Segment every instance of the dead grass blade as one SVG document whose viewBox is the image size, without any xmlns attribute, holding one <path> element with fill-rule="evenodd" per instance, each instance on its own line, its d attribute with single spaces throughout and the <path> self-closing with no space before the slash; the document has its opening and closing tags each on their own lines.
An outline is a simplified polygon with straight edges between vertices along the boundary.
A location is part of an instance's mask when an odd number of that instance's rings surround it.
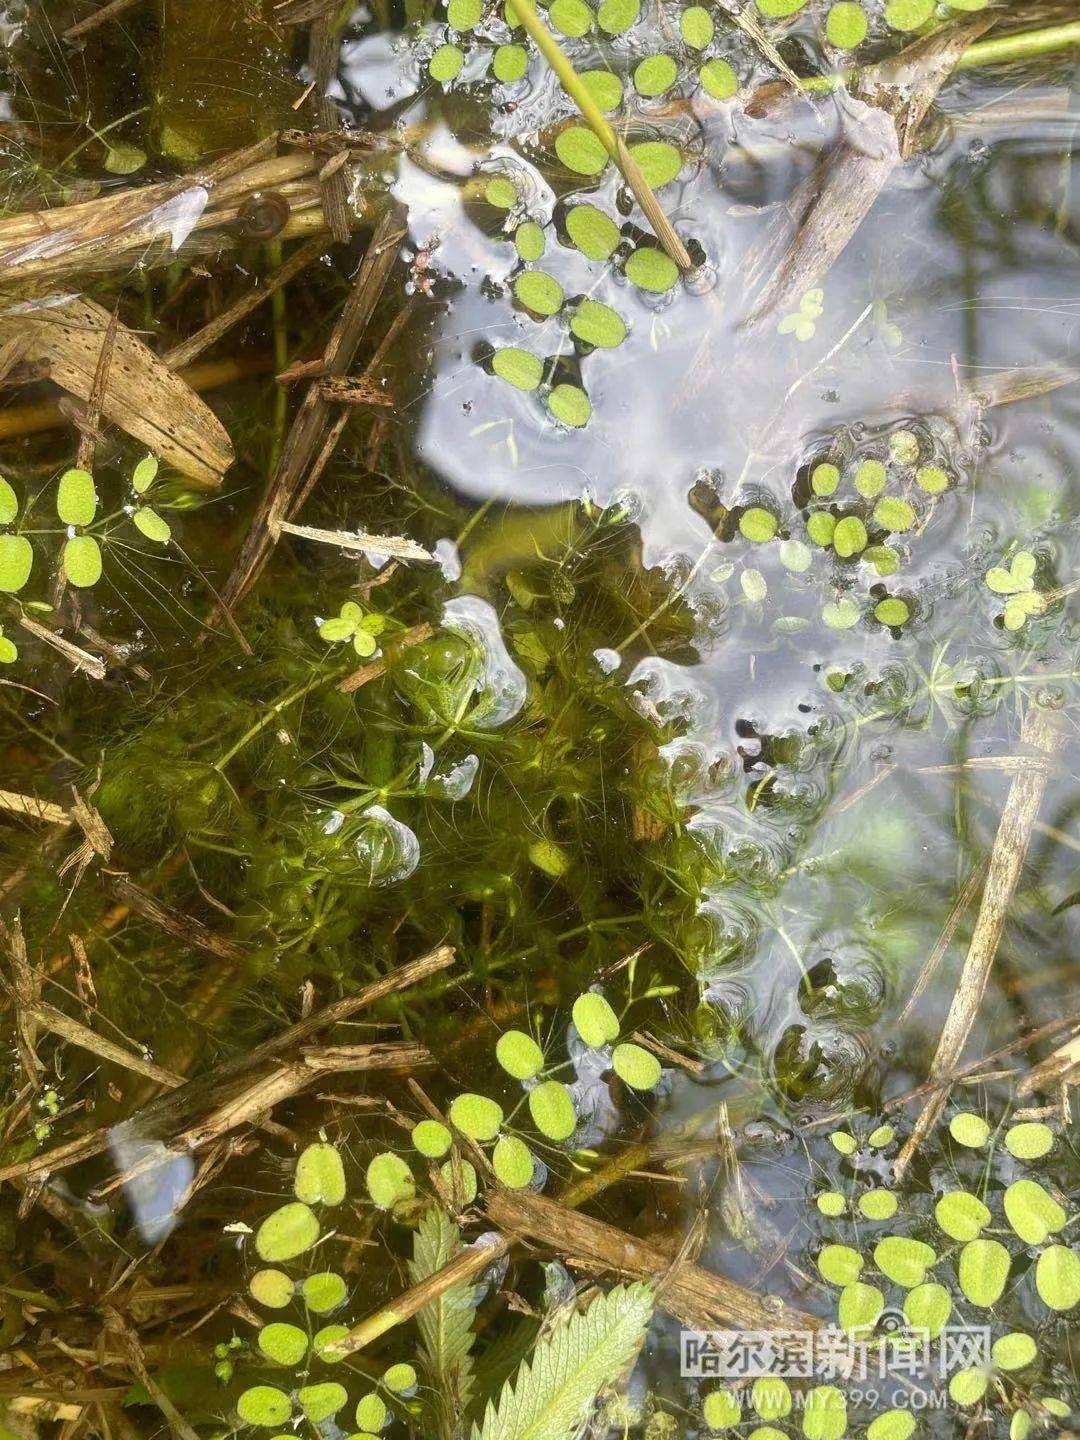
<svg viewBox="0 0 1080 1440">
<path fill-rule="evenodd" d="M 825 162 L 818 179 L 797 197 L 797 203 L 809 198 L 796 233 L 759 296 L 751 321 L 796 304 L 805 292 L 819 284 L 851 240 L 885 186 L 894 168 L 912 153 L 916 132 L 943 83 L 968 45 L 994 22 L 990 15 L 943 26 L 932 35 L 906 48 L 891 65 L 874 74 L 863 97 L 875 108 L 864 109 L 858 150 L 845 139 Z M 777 236 L 765 241 L 762 251 L 765 264 L 777 252 Z M 760 263 L 751 275 L 751 282 L 762 273 Z M 789 222 L 785 217 L 781 226 L 786 232 Z"/>
<path fill-rule="evenodd" d="M 202 950 L 218 958 L 235 962 L 248 958 L 248 952 L 242 947 L 212 931 L 200 921 L 163 904 L 124 876 L 111 879 L 111 888 L 117 899 L 155 926 L 189 946 Z"/>
<path fill-rule="evenodd" d="M 0 790 L 0 809 L 29 818 L 44 821 L 48 823 L 65 825 L 70 822 L 70 815 L 62 806 L 27 795 L 12 791 Z"/>
<path fill-rule="evenodd" d="M 1052 761 L 1064 741 L 1056 715 L 1031 704 L 1025 716 L 1020 740 L 1032 750 L 1029 768 L 1014 777 L 1000 819 L 988 866 L 980 908 L 963 968 L 939 1040 L 929 1073 L 930 1093 L 893 1167 L 896 1180 L 902 1179 L 917 1150 L 939 1118 L 955 1076 L 957 1066 L 979 1010 L 1011 904 L 1026 856 L 1034 823 L 1043 798 Z"/>
<path fill-rule="evenodd" d="M 133 333 L 117 324 L 111 359 L 100 396 L 101 413 L 202 487 L 217 486 L 236 457 L 228 434 L 208 406 Z M 51 380 L 86 403 L 92 400 L 100 362 L 113 321 L 111 313 L 91 300 L 75 297 L 57 305 L 21 309 L 0 318 L 0 337 L 14 334 L 26 336 L 29 358 L 48 362 Z"/>
<path fill-rule="evenodd" d="M 109 0 L 89 16 L 67 28 L 62 34 L 63 39 L 70 42 L 84 38 L 103 24 L 114 19 L 134 6 L 139 0 Z"/>
</svg>

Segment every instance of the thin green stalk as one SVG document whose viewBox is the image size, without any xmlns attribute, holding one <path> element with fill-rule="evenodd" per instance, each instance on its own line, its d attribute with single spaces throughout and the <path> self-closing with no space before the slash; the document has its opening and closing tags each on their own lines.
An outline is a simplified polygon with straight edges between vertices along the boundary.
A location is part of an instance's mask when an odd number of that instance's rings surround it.
<svg viewBox="0 0 1080 1440">
<path fill-rule="evenodd" d="M 540 18 L 532 0 L 514 0 L 515 13 L 594 133 L 617 165 L 650 223 L 663 248 L 679 268 L 685 271 L 695 268 L 688 252 L 661 208 L 654 192 L 621 139 L 614 130 L 554 36 Z"/>
<path fill-rule="evenodd" d="M 1080 21 L 1063 24 L 1038 30 L 1013 33 L 993 39 L 977 41 L 960 55 L 955 68 L 968 69 L 990 64 L 1004 63 L 1052 53 L 1080 43 Z M 802 81 L 804 89 L 813 92 L 830 92 L 854 79 L 859 79 L 874 72 L 877 67 L 854 67 L 828 75 L 807 78 Z"/>
</svg>

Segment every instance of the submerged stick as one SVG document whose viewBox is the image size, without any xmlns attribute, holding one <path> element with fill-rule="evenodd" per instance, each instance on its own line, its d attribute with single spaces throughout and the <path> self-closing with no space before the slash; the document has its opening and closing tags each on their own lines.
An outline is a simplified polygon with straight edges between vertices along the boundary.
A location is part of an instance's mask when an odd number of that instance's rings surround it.
<svg viewBox="0 0 1080 1440">
<path fill-rule="evenodd" d="M 987 870 L 987 879 L 969 949 L 929 1072 L 929 1080 L 933 1088 L 894 1165 L 895 1180 L 901 1180 L 923 1139 L 929 1134 L 944 1108 L 959 1060 L 978 1013 L 1025 860 L 1032 830 L 1046 787 L 1051 761 L 1064 741 L 1054 715 L 1033 705 L 1025 715 L 1020 739 L 1034 751 L 1028 769 L 1014 778 L 1001 816 Z"/>
<path fill-rule="evenodd" d="M 608 121 L 553 35 L 539 17 L 532 0 L 515 0 L 516 14 L 559 80 L 564 90 L 577 106 L 581 114 L 620 170 L 666 253 L 681 270 L 688 271 L 694 268 L 692 259 L 667 217 L 639 167 Z"/>
</svg>

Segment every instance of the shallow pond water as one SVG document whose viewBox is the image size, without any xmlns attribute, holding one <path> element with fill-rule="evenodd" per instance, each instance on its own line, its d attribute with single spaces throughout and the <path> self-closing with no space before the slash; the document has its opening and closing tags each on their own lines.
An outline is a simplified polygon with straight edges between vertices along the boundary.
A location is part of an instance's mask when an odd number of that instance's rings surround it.
<svg viewBox="0 0 1080 1440">
<path fill-rule="evenodd" d="M 305 43 L 333 7 L 134 7 L 74 44 L 60 35 L 86 8 L 1 6 L 0 154 L 10 162 L 0 220 L 0 533 L 29 537 L 33 576 L 4 586 L 0 651 L 0 913 L 8 968 L 0 1420 L 21 1436 L 243 1431 L 270 1352 L 252 1342 L 259 1219 L 289 1194 L 295 1152 L 321 1134 L 340 1147 L 351 1196 L 336 1231 L 351 1325 L 417 1279 L 413 1181 L 367 1168 L 386 1153 L 407 1158 L 472 1240 L 498 1227 L 483 1199 L 461 1206 L 459 1180 L 417 1160 L 407 1133 L 431 1106 L 493 1096 L 532 1149 L 534 1187 L 793 1310 L 833 1319 L 840 1280 L 822 1263 L 822 1245 L 870 1250 L 887 1233 L 938 1245 L 957 1317 L 1032 1334 L 1039 1360 L 1010 1367 L 994 1352 L 992 1403 L 921 1382 L 927 1432 L 1025 1440 L 1018 1414 L 1053 1430 L 1076 1397 L 1070 1297 L 1076 1259 L 1037 1277 L 1065 1213 L 1022 1242 L 1004 1299 L 976 1300 L 959 1248 L 972 1234 L 934 1232 L 934 1201 L 952 1188 L 991 1204 L 1043 1159 L 1008 1138 L 1015 1109 L 1051 1133 L 1054 1195 L 1076 1196 L 1076 1142 L 1066 1083 L 1026 1091 L 1024 1076 L 1058 1046 L 1076 1044 L 1078 392 L 1075 42 L 1028 63 L 959 69 L 932 107 L 905 159 L 885 110 L 857 90 L 773 92 L 777 45 L 799 77 L 831 72 L 817 7 L 778 26 L 765 48 L 718 10 L 712 59 L 730 61 L 737 93 L 716 101 L 694 84 L 699 48 L 680 43 L 669 7 L 650 8 L 625 34 L 565 40 L 577 69 L 620 75 L 629 138 L 678 148 L 675 177 L 656 191 L 695 262 L 669 287 L 635 283 L 634 259 L 654 243 L 614 166 L 576 176 L 552 151 L 574 110 L 537 52 L 520 80 L 485 78 L 494 48 L 517 40 L 499 10 L 459 34 L 444 19 L 382 6 L 338 10 L 325 42 L 335 57 L 319 101 L 318 45 Z M 162 356 L 172 353 L 315 233 L 318 259 L 206 353 L 229 368 L 205 392 L 236 456 L 217 490 L 166 461 L 144 487 L 140 430 L 104 424 L 89 451 L 98 497 L 66 506 L 54 479 L 77 462 L 77 404 L 51 390 L 19 319 L 61 307 L 73 293 L 112 310 Z M 364 155 L 352 180 L 352 239 L 318 245 L 318 224 L 304 228 L 301 166 L 213 231 L 213 185 L 163 226 L 198 227 L 196 249 L 23 280 L 17 268 L 50 256 L 37 237 L 13 247 L 5 216 L 57 209 L 207 165 L 274 126 L 346 127 Z M 349 374 L 371 367 L 267 565 L 233 588 L 244 542 L 322 378 L 319 357 L 369 260 L 370 227 L 397 213 L 393 258 Z M 549 1262 L 488 1275 L 476 1356 L 489 1394 L 534 1342 L 561 1299 L 619 1266 L 586 1265 L 550 1215 L 530 1236 Z M 661 1298 L 642 1362 L 587 1433 L 662 1436 L 712 1434 L 714 1385 L 679 1375 L 679 1330 L 694 1318 Z M 762 302 L 839 152 L 896 164 L 836 259 L 776 307 Z M 443 945 L 455 948 L 448 966 L 285 1058 L 320 1075 L 273 1089 L 237 1117 L 230 1084 L 287 1026 Z M 451 1440 L 463 1403 L 425 1370 L 417 1397 L 384 1369 L 419 1341 L 397 1326 L 348 1360 L 349 1382 L 380 1377 L 391 1420 L 414 1434 Z M 907 1154 L 966 958 L 990 946 L 985 989 L 964 1023 L 944 1110 Z M 630 77 L 659 46 L 677 54 L 681 82 L 650 100 Z M 897 1380 L 851 1385 L 846 1414 L 859 1435 L 884 1407 Z M 291 1425 L 331 1440 L 354 1425 L 299 1394 Z M 874 1251 L 888 1316 L 923 1282 Z M 545 1052 L 516 1077 L 495 1042 L 525 1031 Z M 575 998 L 601 991 L 618 1012 L 591 1042 Z M 72 544 L 97 536 L 105 565 L 94 585 L 79 580 Z M 461 79 L 439 86 L 428 73 L 439 46 L 461 41 Z M 368 1064 L 321 1045 L 419 1046 Z M 574 214 L 600 211 L 602 240 L 575 244 Z M 531 384 L 509 384 L 498 356 L 516 352 Z M 870 54 L 899 43 L 875 11 Z M 758 1391 L 740 1435 L 771 1415 Z M 329 1385 L 318 1334 L 309 1376 Z M 101 1144 L 71 1158 L 61 1148 L 89 1134 Z"/>
</svg>

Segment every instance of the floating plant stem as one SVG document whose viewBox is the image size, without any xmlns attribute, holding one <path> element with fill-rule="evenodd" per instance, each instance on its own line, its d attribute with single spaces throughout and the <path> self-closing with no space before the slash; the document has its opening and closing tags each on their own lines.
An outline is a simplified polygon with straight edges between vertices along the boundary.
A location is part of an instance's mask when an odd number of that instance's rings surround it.
<svg viewBox="0 0 1080 1440">
<path fill-rule="evenodd" d="M 1022 60 L 1053 53 L 1080 44 L 1080 21 L 1029 31 L 1018 32 L 991 39 L 976 41 L 964 51 L 956 62 L 955 69 L 971 69 L 986 65 Z M 813 92 L 828 92 L 850 82 L 872 74 L 877 67 L 853 67 L 832 74 L 802 79 L 803 89 Z"/>
<path fill-rule="evenodd" d="M 665 214 L 653 190 L 623 142 L 613 129 L 555 38 L 538 16 L 532 0 L 515 1 L 515 12 L 558 78 L 564 90 L 577 105 L 582 115 L 620 170 L 665 251 L 681 270 L 688 271 L 694 268 L 690 255 Z"/>
</svg>

